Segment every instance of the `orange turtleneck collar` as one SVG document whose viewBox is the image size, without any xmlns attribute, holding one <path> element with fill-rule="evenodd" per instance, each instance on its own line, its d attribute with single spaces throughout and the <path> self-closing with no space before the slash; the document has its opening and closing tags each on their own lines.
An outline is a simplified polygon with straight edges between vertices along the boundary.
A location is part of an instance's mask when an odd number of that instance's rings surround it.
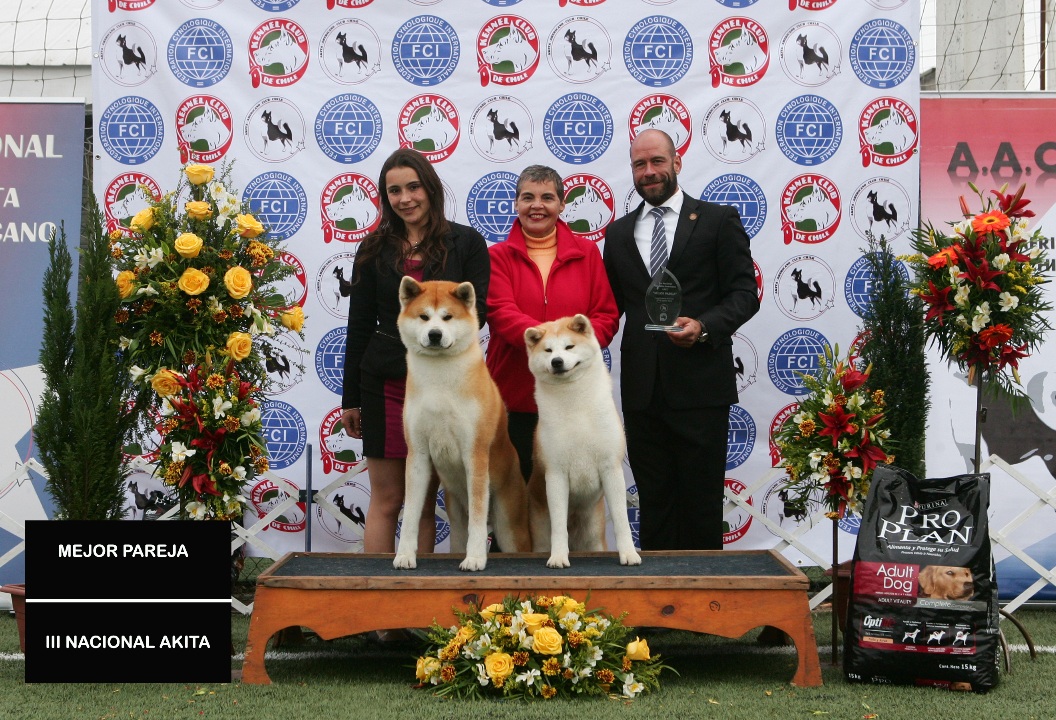
<svg viewBox="0 0 1056 720">
<path fill-rule="evenodd" d="M 536 264 L 539 269 L 542 279 L 544 292 L 545 292 L 549 273 L 557 253 L 557 226 L 545 237 L 534 237 L 522 231 L 525 241 L 529 258 Z"/>
</svg>

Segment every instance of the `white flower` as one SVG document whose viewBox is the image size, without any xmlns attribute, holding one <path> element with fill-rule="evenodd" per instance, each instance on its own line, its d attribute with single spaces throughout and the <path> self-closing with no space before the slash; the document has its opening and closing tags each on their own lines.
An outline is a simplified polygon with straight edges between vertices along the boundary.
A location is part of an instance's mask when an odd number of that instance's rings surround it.
<svg viewBox="0 0 1056 720">
<path fill-rule="evenodd" d="M 241 415 L 240 420 L 242 426 L 248 427 L 261 422 L 261 413 L 258 407 L 254 407 Z"/>
<path fill-rule="evenodd" d="M 830 390 L 826 389 L 822 397 L 822 404 L 827 407 L 833 405 L 834 395 Z"/>
<path fill-rule="evenodd" d="M 207 301 L 207 306 L 209 314 L 214 315 L 223 310 L 223 308 L 220 303 L 218 299 L 215 295 L 210 295 Z"/>
<path fill-rule="evenodd" d="M 148 267 L 153 268 L 158 264 L 164 261 L 164 253 L 161 248 L 153 248 L 148 252 L 142 249 L 134 256 L 137 268 L 141 269 Z"/>
<path fill-rule="evenodd" d="M 593 674 L 593 667 L 584 667 L 578 671 L 572 680 L 572 684 L 577 684 L 580 680 L 589 677 Z"/>
<path fill-rule="evenodd" d="M 516 682 L 521 683 L 527 686 L 530 686 L 534 684 L 536 678 L 540 677 L 541 675 L 540 671 L 535 668 L 524 673 L 519 674 L 515 676 Z"/>
<path fill-rule="evenodd" d="M 856 392 L 849 397 L 847 401 L 847 408 L 851 410 L 858 410 L 865 404 L 865 398 L 863 394 L 859 392 Z"/>
<path fill-rule="evenodd" d="M 1031 260 L 1037 259 L 1041 253 L 1041 248 L 1037 246 L 1033 246 L 1026 253 Z"/>
<path fill-rule="evenodd" d="M 951 284 L 955 285 L 959 285 L 965 282 L 962 276 L 963 275 L 959 267 L 955 265 L 952 265 L 948 268 L 948 272 Z"/>
<path fill-rule="evenodd" d="M 792 419 L 796 425 L 800 425 L 804 420 L 813 419 L 810 414 L 804 411 L 801 411 L 794 415 Z"/>
<path fill-rule="evenodd" d="M 135 294 L 138 296 L 148 295 L 149 296 L 155 296 L 159 295 L 159 291 L 151 285 L 144 285 L 137 289 Z"/>
<path fill-rule="evenodd" d="M 127 350 L 132 340 L 124 336 L 119 336 L 119 349 L 123 351 L 123 350 Z"/>
<path fill-rule="evenodd" d="M 212 402 L 214 417 L 216 419 L 222 419 L 225 415 L 227 410 L 231 409 L 232 403 L 219 395 L 214 397 Z"/>
<path fill-rule="evenodd" d="M 139 382 L 146 375 L 146 371 L 142 368 L 137 365 L 133 365 L 129 370 L 129 374 L 131 379 L 133 383 Z"/>
<path fill-rule="evenodd" d="M 226 190 L 222 183 L 215 181 L 209 184 L 208 189 L 210 196 L 214 201 L 227 194 Z"/>
<path fill-rule="evenodd" d="M 1028 228 L 1029 222 L 1027 218 L 1019 218 L 1017 219 L 1012 219 L 1010 224 L 1009 231 L 1013 240 L 1018 239 L 1025 239 L 1029 237 Z"/>
<path fill-rule="evenodd" d="M 582 623 L 578 614 L 573 612 L 571 612 L 559 621 L 561 625 L 567 631 L 579 631 L 582 627 Z"/>
<path fill-rule="evenodd" d="M 487 674 L 485 666 L 483 663 L 477 663 L 475 667 L 476 667 L 477 671 L 477 680 L 481 686 L 486 686 L 489 684 L 490 680 Z"/>
<path fill-rule="evenodd" d="M 183 461 L 197 453 L 196 449 L 190 449 L 180 441 L 174 441 L 171 446 L 171 454 L 174 462 L 178 462 Z"/>
<path fill-rule="evenodd" d="M 241 514 L 243 510 L 242 505 L 246 504 L 246 500 L 243 496 L 239 495 L 233 497 L 227 494 L 225 494 L 222 499 L 224 505 L 225 513 L 228 515 L 234 515 Z"/>
<path fill-rule="evenodd" d="M 959 307 L 964 308 L 967 306 L 971 287 L 967 284 L 963 284 L 958 287 L 954 299 L 955 304 Z"/>
<path fill-rule="evenodd" d="M 571 667 L 571 652 L 566 652 L 562 658 L 562 667 L 567 668 Z"/>
<path fill-rule="evenodd" d="M 624 677 L 623 694 L 625 697 L 632 698 L 641 693 L 644 689 L 644 684 L 635 681 L 633 673 L 629 673 Z"/>
<path fill-rule="evenodd" d="M 167 398 L 162 398 L 162 402 L 160 407 L 159 412 L 162 417 L 170 417 L 175 414 L 175 410 L 172 406 Z"/>
<path fill-rule="evenodd" d="M 968 329 L 971 325 L 963 314 L 955 316 L 955 322 L 964 329 Z"/>
<path fill-rule="evenodd" d="M 965 219 L 953 225 L 952 229 L 954 233 L 962 236 L 972 232 L 972 228 L 971 219 Z"/>
<path fill-rule="evenodd" d="M 987 326 L 990 322 L 990 310 L 989 303 L 984 300 L 977 308 L 971 322 L 972 331 L 977 333 Z"/>
<path fill-rule="evenodd" d="M 827 454 L 826 452 L 817 450 L 813 450 L 809 455 L 809 464 L 812 469 L 817 469 L 824 458 Z"/>
<path fill-rule="evenodd" d="M 236 479 L 241 482 L 245 482 L 247 476 L 247 472 L 245 467 L 241 465 L 235 467 L 232 471 L 232 476 Z"/>
<path fill-rule="evenodd" d="M 862 468 L 856 466 L 851 463 L 847 463 L 843 468 L 843 472 L 846 477 L 850 479 L 860 479 L 862 475 Z"/>
<path fill-rule="evenodd" d="M 193 520 L 203 520 L 209 517 L 208 507 L 203 503 L 192 501 L 185 506 L 186 511 Z"/>
<path fill-rule="evenodd" d="M 1005 312 L 1008 312 L 1015 309 L 1020 302 L 1018 297 L 1011 294 L 1006 291 L 999 294 L 1000 305 L 1000 309 Z"/>
<path fill-rule="evenodd" d="M 1004 270 L 1011 260 L 1007 253 L 1002 253 L 993 258 L 993 266 L 1000 270 Z"/>
<path fill-rule="evenodd" d="M 590 658 L 589 656 L 588 661 L 592 667 L 603 658 L 603 651 L 598 646 L 593 646 L 591 649 Z"/>
</svg>

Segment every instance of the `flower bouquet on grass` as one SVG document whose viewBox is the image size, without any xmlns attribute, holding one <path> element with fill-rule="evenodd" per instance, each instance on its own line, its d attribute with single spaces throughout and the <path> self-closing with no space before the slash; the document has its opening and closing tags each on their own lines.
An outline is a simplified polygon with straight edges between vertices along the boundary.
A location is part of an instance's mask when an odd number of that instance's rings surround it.
<svg viewBox="0 0 1056 720">
<path fill-rule="evenodd" d="M 798 515 L 807 516 L 818 502 L 826 506 L 829 519 L 841 519 L 848 510 L 859 513 L 867 495 L 873 472 L 878 463 L 892 463 L 890 430 L 885 427 L 885 399 L 883 390 L 868 388 L 870 369 L 859 371 L 851 358 L 839 359 L 839 346 L 819 357 L 818 375 L 802 374 L 804 384 L 811 391 L 799 404 L 797 412 L 786 420 L 775 435 L 775 442 L 780 451 L 787 474 L 785 508 Z"/>
<path fill-rule="evenodd" d="M 628 698 L 659 688 L 659 672 L 670 667 L 660 664 L 660 657 L 651 655 L 646 640 L 631 636 L 631 630 L 622 624 L 623 615 L 614 618 L 598 610 L 587 610 L 584 604 L 566 596 L 517 598 L 509 595 L 503 601 L 464 613 L 455 611 L 460 623 L 448 630 L 435 623 L 426 633 L 430 647 L 417 662 L 416 675 L 422 686 L 433 685 L 439 695 L 459 697 L 503 696 L 527 699 L 616 694 Z"/>
</svg>

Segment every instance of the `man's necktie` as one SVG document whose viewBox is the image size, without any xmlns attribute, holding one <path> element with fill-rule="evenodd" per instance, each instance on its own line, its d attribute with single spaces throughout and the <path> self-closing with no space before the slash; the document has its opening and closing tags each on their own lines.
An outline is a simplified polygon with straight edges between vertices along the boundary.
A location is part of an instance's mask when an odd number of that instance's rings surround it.
<svg viewBox="0 0 1056 720">
<path fill-rule="evenodd" d="M 650 250 L 650 277 L 654 276 L 666 265 L 668 258 L 665 224 L 663 218 L 666 208 L 658 207 L 652 209 L 650 213 L 654 219 Z"/>
</svg>

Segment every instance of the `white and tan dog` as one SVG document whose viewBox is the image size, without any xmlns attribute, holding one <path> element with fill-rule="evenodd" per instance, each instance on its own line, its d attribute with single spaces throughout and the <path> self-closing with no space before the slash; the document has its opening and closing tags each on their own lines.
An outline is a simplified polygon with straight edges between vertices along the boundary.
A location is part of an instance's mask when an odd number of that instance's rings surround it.
<svg viewBox="0 0 1056 720">
<path fill-rule="evenodd" d="M 569 550 L 604 551 L 606 549 L 603 496 L 612 518 L 620 561 L 624 565 L 640 565 L 641 559 L 634 546 L 626 509 L 626 490 L 622 466 L 625 449 L 624 430 L 612 397 L 612 384 L 589 319 L 581 314 L 532 327 L 525 331 L 529 366 L 536 380 L 535 394 L 539 416 L 535 439 L 532 475 L 527 493 L 534 552 L 551 552 L 546 566 L 553 568 L 569 567 Z"/>
<path fill-rule="evenodd" d="M 397 324 L 407 352 L 408 369 L 404 413 L 404 428 L 408 448 L 404 517 L 394 568 L 416 568 L 417 529 L 432 471 L 436 470 L 444 487 L 446 507 L 451 527 L 451 550 L 466 555 L 459 568 L 469 571 L 484 570 L 487 559 L 487 524 L 490 516 L 497 541 L 504 551 L 529 552 L 531 545 L 527 518 L 526 493 L 515 450 L 508 436 L 506 412 L 498 390 L 485 365 L 479 341 L 473 284 L 435 281 L 420 283 L 409 277 L 402 278 L 399 292 L 401 309 Z"/>
</svg>

